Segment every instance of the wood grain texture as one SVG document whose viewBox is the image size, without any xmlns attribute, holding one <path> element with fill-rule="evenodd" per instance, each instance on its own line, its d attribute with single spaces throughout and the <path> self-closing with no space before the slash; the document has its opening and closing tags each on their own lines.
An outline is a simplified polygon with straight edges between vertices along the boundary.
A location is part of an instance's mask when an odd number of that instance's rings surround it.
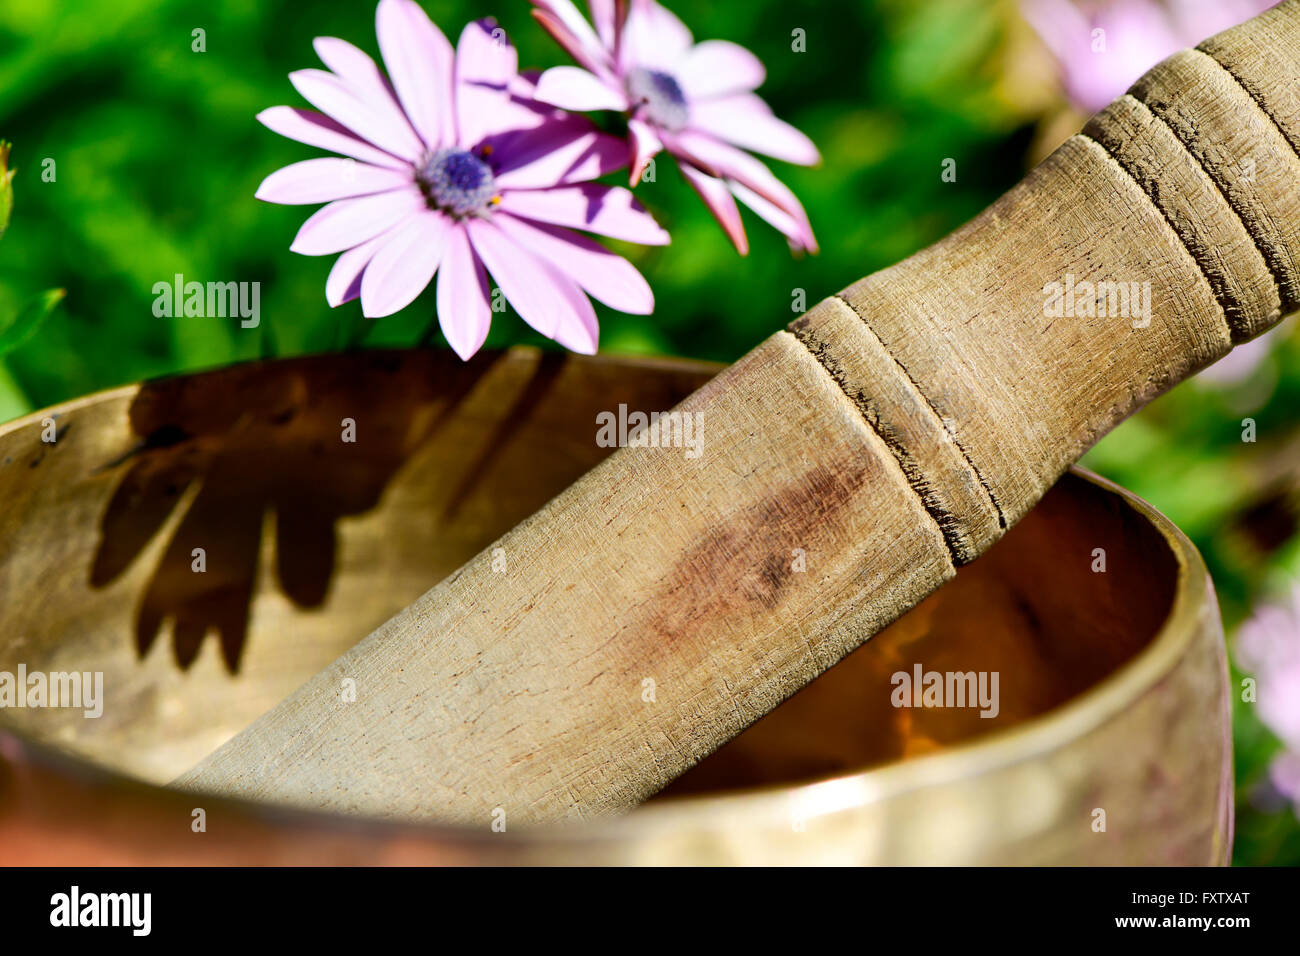
<svg viewBox="0 0 1300 956">
<path fill-rule="evenodd" d="M 693 460 L 680 448 L 624 448 L 496 543 L 508 570 L 494 573 L 490 548 L 345 655 L 178 783 L 202 790 L 216 777 L 229 794 L 348 811 L 487 824 L 498 805 L 518 823 L 591 816 L 636 804 L 785 699 L 954 573 L 943 538 L 880 438 L 804 346 L 782 331 L 679 406 L 679 412 L 701 415 L 702 454 Z M 339 688 L 348 677 L 358 684 L 357 702 L 343 703 Z M 654 705 L 643 700 L 647 680 L 654 681 Z"/>
<path fill-rule="evenodd" d="M 1264 111 L 1241 83 L 1211 56 L 1198 50 L 1187 50 L 1171 57 L 1136 83 L 1131 92 L 1164 121 L 1214 180 L 1251 233 L 1280 289 L 1283 308 L 1290 313 L 1300 306 L 1300 189 L 1300 155 L 1286 138 L 1277 120 Z M 1291 52 L 1292 83 L 1297 82 L 1294 64 L 1300 53 Z M 1273 69 L 1284 68 L 1284 62 L 1274 64 Z"/>
<path fill-rule="evenodd" d="M 1122 418 L 1300 305 L 1300 154 L 1296 150 L 1300 0 L 1288 0 L 1269 14 L 1154 68 L 1124 98 L 969 225 L 904 262 L 854 284 L 766 342 L 679 406 L 703 423 L 706 449 L 695 461 L 672 449 L 624 448 L 497 543 L 511 570 L 494 573 L 491 548 L 426 595 L 177 782 L 183 787 L 341 810 L 481 822 L 498 805 L 524 823 L 592 816 L 633 806 L 769 710 L 939 585 L 1027 512 L 1067 467 Z M 349 676 L 363 689 L 356 704 L 340 706 L 338 685 Z M 654 681 L 658 704 L 643 706 L 646 680 Z"/>
<path fill-rule="evenodd" d="M 1279 127 L 1295 149 L 1300 153 L 1300 88 L 1297 84 L 1294 67 L 1300 43 L 1300 21 L 1292 3 L 1283 3 L 1272 8 L 1254 19 L 1211 38 L 1199 45 L 1198 49 L 1208 54 L 1233 76 L 1256 101 L 1260 107 Z"/>
<path fill-rule="evenodd" d="M 1282 314 L 1280 290 L 1252 236 L 1215 181 L 1211 179 L 1204 166 L 1184 148 L 1172 129 L 1142 102 L 1127 94 L 1092 119 L 1083 133 L 1098 142 L 1138 182 L 1187 247 L 1206 276 L 1223 308 L 1235 342 L 1245 341 L 1274 324 Z"/>
</svg>

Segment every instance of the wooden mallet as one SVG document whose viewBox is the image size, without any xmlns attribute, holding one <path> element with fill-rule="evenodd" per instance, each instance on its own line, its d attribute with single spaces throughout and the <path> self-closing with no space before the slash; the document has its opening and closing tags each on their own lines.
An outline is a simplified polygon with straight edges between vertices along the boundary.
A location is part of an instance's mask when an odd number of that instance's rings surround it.
<svg viewBox="0 0 1300 956">
<path fill-rule="evenodd" d="M 584 818 L 631 808 L 783 701 L 980 555 L 1095 441 L 1135 409 L 1300 307 L 1300 0 L 1291 0 L 1159 65 L 978 218 L 934 246 L 819 303 L 678 406 L 700 441 L 698 457 L 666 441 L 621 450 L 383 626 L 176 782 L 178 786 L 306 807 L 488 825 L 497 806 L 516 824 Z M 341 699 L 344 678 L 356 681 L 356 702 Z M 1061 553 L 1061 562 L 1091 561 L 1091 554 Z"/>
</svg>

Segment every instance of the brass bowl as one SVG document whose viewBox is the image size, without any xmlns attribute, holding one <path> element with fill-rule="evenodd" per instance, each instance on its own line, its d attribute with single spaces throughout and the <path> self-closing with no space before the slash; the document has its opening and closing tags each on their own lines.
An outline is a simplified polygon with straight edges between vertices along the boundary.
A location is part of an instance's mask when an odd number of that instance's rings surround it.
<svg viewBox="0 0 1300 956">
<path fill-rule="evenodd" d="M 1227 673 L 1215 596 L 1201 559 L 1179 530 L 1134 496 L 1083 472 L 1070 473 L 1002 542 L 936 594 L 636 812 L 589 825 L 496 832 L 305 813 L 176 793 L 163 786 L 608 454 L 595 444 L 596 413 L 619 407 L 666 410 L 709 378 L 717 367 L 692 362 L 568 357 L 519 348 L 465 363 L 434 352 L 364 353 L 258 363 L 116 389 L 43 411 L 0 428 L 0 673 L 103 672 L 102 717 L 71 708 L 0 708 L 0 862 L 34 864 L 444 862 L 1027 864 L 1224 864 L 1231 848 L 1232 788 Z M 924 670 L 999 673 L 999 713 L 892 706 L 893 674 Z"/>
</svg>

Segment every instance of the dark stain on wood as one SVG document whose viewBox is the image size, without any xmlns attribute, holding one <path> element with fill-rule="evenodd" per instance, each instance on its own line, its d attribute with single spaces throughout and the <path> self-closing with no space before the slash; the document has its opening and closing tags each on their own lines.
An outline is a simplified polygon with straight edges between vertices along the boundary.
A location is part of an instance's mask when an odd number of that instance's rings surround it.
<svg viewBox="0 0 1300 956">
<path fill-rule="evenodd" d="M 722 630 L 721 620 L 770 614 L 780 607 L 794 587 L 814 585 L 819 576 L 814 565 L 820 541 L 839 538 L 831 528 L 841 514 L 858 500 L 871 472 L 869 455 L 864 455 L 838 464 L 817 464 L 791 482 L 761 495 L 729 522 L 723 524 L 689 549 L 675 565 L 655 598 L 650 619 L 630 625 L 668 646 L 707 635 L 706 630 Z M 812 563 L 805 572 L 794 571 L 795 549 L 802 549 Z"/>
</svg>

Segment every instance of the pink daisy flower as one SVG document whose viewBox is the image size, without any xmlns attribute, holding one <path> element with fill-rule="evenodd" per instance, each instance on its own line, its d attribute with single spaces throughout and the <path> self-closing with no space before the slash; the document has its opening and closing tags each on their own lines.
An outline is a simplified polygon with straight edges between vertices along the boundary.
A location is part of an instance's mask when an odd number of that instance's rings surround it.
<svg viewBox="0 0 1300 956">
<path fill-rule="evenodd" d="M 1284 604 L 1260 607 L 1241 627 L 1235 640 L 1235 655 L 1241 668 L 1256 676 L 1260 719 L 1284 744 L 1285 750 L 1274 759 L 1269 772 L 1273 785 L 1292 801 L 1300 815 L 1300 587 L 1297 587 Z"/>
<path fill-rule="evenodd" d="M 1275 0 L 1102 0 L 1023 0 L 1024 15 L 1057 60 L 1067 98 L 1086 113 L 1096 112 L 1120 96 L 1148 69 L 1176 52 L 1255 15 L 1275 4 Z"/>
<path fill-rule="evenodd" d="M 695 44 L 691 32 L 677 17 L 654 0 L 588 0 L 594 28 L 569 0 L 534 0 L 534 16 L 580 65 L 556 67 L 542 74 L 535 93 L 539 100 L 570 110 L 614 110 L 627 114 L 630 137 L 630 181 L 635 184 L 652 158 L 663 149 L 675 157 L 684 177 L 705 203 L 742 255 L 749 249 L 736 199 L 786 236 L 793 248 L 816 251 L 817 245 L 805 211 L 793 193 L 746 149 L 796 164 L 813 166 L 820 158 L 816 147 L 803 133 L 775 117 L 765 102 L 752 92 L 765 80 L 764 65 L 749 51 L 731 42 L 713 40 Z"/>
<path fill-rule="evenodd" d="M 488 273 L 527 324 L 575 352 L 594 353 L 599 331 L 589 295 L 622 312 L 649 314 L 654 295 L 632 264 L 572 228 L 639 243 L 664 245 L 669 238 L 625 188 L 590 182 L 626 164 L 626 147 L 622 139 L 597 131 L 589 121 L 533 101 L 533 83 L 517 74 L 517 53 L 492 21 L 470 23 L 455 49 L 413 0 L 380 0 L 376 33 L 388 76 L 363 51 L 338 38 L 316 38 L 313 46 L 329 70 L 302 70 L 289 75 L 294 86 L 319 112 L 282 106 L 265 110 L 257 119 L 278 134 L 346 156 L 310 159 L 274 172 L 260 185 L 256 197 L 279 204 L 329 203 L 305 221 L 290 249 L 306 255 L 340 254 L 325 285 L 331 307 L 359 297 L 365 317 L 389 316 L 412 302 L 437 274 L 437 317 L 450 346 L 464 359 L 476 353 L 487 335 L 492 313 Z"/>
</svg>

